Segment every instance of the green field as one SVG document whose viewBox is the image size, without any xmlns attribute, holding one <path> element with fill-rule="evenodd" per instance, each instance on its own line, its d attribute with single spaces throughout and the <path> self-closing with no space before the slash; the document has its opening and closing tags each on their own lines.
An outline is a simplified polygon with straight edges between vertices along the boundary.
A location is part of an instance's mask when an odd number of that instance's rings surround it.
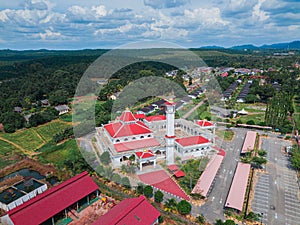
<svg viewBox="0 0 300 225">
<path fill-rule="evenodd" d="M 24 129 L 26 130 L 21 130 L 14 133 L 9 134 L 9 133 L 2 134 L 0 135 L 1 137 L 14 143 L 24 149 L 28 151 L 33 151 L 37 149 L 38 147 L 44 143 L 44 141 L 39 137 L 37 135 L 32 129 Z"/>
<path fill-rule="evenodd" d="M 241 120 L 244 125 L 247 121 L 252 120 L 258 125 L 260 122 L 264 122 L 265 120 L 265 115 L 264 113 L 260 113 L 258 114 L 248 115 L 237 117 L 239 118 L 235 118 L 233 119 L 234 121 Z"/>
<path fill-rule="evenodd" d="M 222 139 L 226 141 L 231 141 L 234 135 L 234 132 L 230 130 L 216 130 L 216 135 Z"/>
<path fill-rule="evenodd" d="M 59 121 L 54 121 L 45 125 L 40 126 L 36 128 L 32 128 L 42 137 L 43 140 L 47 142 L 51 140 L 55 134 L 56 134 L 63 131 L 66 128 L 71 126 L 63 122 Z"/>
<path fill-rule="evenodd" d="M 15 161 L 14 157 L 16 153 L 20 153 L 20 152 L 17 148 L 10 144 L 4 141 L 0 140 L 0 159 L 0 169 L 4 168 L 4 167 L 13 163 L 15 163 Z"/>
<path fill-rule="evenodd" d="M 38 156 L 39 161 L 43 163 L 52 163 L 58 167 L 62 166 L 64 161 L 71 158 L 75 155 L 79 153 L 79 150 L 76 142 L 75 139 L 74 139 L 66 141 L 62 144 L 57 145 L 49 143 L 45 145 L 40 149 L 41 153 Z"/>
</svg>

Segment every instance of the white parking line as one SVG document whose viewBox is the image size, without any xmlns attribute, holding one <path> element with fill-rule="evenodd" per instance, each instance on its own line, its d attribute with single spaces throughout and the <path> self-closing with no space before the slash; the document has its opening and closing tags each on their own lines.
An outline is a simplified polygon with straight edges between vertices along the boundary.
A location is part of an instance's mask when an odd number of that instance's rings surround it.
<svg viewBox="0 0 300 225">
<path fill-rule="evenodd" d="M 269 203 L 269 201 L 264 200 L 260 199 L 256 199 L 252 201 L 255 203 L 257 202 L 260 203 L 265 204 L 265 205 Z"/>
</svg>

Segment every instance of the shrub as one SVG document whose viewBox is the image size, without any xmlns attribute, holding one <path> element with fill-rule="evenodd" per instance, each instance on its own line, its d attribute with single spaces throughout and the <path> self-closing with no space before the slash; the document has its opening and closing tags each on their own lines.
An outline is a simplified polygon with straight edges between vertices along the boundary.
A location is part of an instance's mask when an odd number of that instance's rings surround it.
<svg viewBox="0 0 300 225">
<path fill-rule="evenodd" d="M 177 209 L 180 214 L 185 215 L 189 214 L 191 211 L 191 205 L 188 201 L 184 200 L 180 201 L 177 205 Z"/>
<path fill-rule="evenodd" d="M 154 197 L 155 202 L 160 203 L 163 201 L 164 194 L 159 190 L 155 192 Z"/>
<path fill-rule="evenodd" d="M 144 192 L 143 190 L 144 195 L 148 198 L 151 198 L 153 195 L 153 190 L 152 186 L 148 185 L 144 187 Z"/>
</svg>

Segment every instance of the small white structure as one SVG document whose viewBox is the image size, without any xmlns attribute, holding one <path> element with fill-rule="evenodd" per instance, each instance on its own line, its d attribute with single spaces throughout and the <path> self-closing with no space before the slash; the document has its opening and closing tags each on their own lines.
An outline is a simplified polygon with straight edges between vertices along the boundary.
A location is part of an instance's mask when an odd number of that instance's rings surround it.
<svg viewBox="0 0 300 225">
<path fill-rule="evenodd" d="M 59 115 L 62 115 L 69 112 L 70 108 L 66 105 L 58 105 L 60 106 L 56 106 L 55 108 L 59 113 Z"/>
<path fill-rule="evenodd" d="M 240 111 L 238 111 L 238 114 L 243 115 L 247 115 L 248 114 L 247 110 L 246 112 L 244 108 Z"/>
</svg>

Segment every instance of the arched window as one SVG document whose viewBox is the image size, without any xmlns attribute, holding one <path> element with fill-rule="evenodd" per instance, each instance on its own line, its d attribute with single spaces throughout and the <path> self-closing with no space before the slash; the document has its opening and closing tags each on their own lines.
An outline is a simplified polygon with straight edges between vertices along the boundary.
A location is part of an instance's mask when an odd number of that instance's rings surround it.
<svg viewBox="0 0 300 225">
<path fill-rule="evenodd" d="M 120 142 L 119 138 L 118 140 L 117 138 L 116 142 Z"/>
</svg>

